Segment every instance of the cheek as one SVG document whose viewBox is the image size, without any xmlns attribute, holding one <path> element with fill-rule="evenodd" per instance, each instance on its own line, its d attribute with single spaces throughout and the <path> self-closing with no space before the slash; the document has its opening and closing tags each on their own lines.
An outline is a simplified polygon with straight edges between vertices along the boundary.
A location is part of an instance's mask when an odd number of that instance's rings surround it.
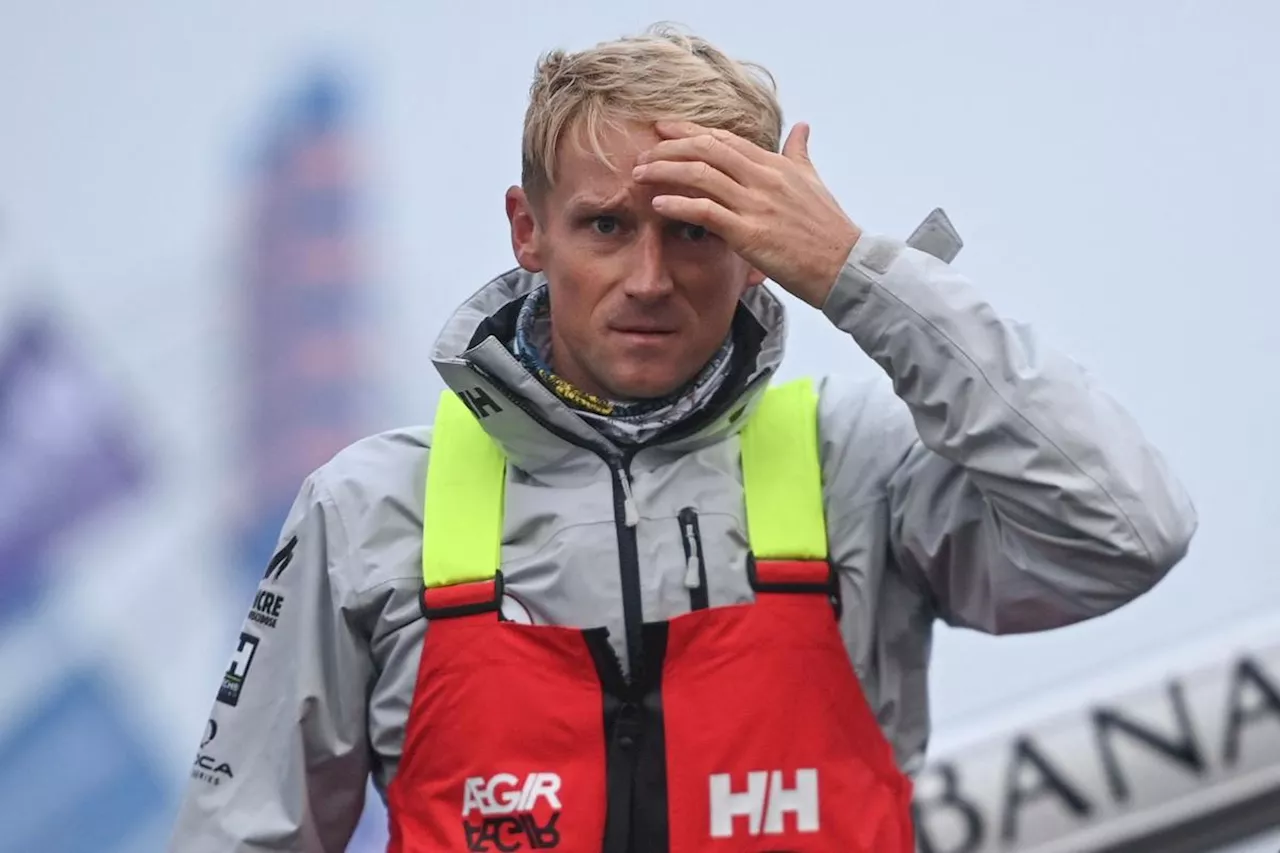
<svg viewBox="0 0 1280 853">
<path fill-rule="evenodd" d="M 673 269 L 679 269 L 682 278 L 691 281 L 715 281 L 722 284 L 733 283 L 741 286 L 752 268 L 720 240 L 711 240 L 703 243 L 677 243 L 668 254 Z"/>
<path fill-rule="evenodd" d="M 685 291 L 690 304 L 700 316 L 710 319 L 732 313 L 745 288 L 747 269 L 739 269 L 739 265 L 728 262 L 691 267 L 689 275 L 682 278 L 686 283 Z"/>
<path fill-rule="evenodd" d="M 604 312 L 603 306 L 608 289 L 597 286 L 598 279 L 590 269 L 578 268 L 571 270 L 560 270 L 558 275 L 548 269 L 548 277 L 553 315 L 553 322 L 567 338 L 573 338 L 581 344 L 583 339 L 599 321 Z"/>
</svg>

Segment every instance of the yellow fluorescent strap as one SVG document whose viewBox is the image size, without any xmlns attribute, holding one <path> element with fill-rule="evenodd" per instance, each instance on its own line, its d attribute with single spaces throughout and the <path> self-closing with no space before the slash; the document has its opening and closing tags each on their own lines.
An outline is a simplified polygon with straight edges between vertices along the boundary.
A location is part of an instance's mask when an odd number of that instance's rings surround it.
<svg viewBox="0 0 1280 853">
<path fill-rule="evenodd" d="M 423 533 L 423 579 L 428 588 L 492 579 L 500 567 L 505 481 L 505 456 L 466 406 L 449 390 L 441 395 L 433 430 L 426 487 Z"/>
<path fill-rule="evenodd" d="M 762 400 L 741 433 L 741 452 L 749 542 L 757 559 L 787 559 L 826 560 L 828 555 L 817 422 L 817 394 L 810 379 L 801 379 L 767 389 Z"/>
</svg>

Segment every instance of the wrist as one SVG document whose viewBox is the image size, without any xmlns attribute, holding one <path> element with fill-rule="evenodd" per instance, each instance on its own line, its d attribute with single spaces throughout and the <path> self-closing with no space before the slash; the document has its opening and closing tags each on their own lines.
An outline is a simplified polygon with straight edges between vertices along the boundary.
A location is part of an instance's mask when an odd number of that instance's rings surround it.
<svg viewBox="0 0 1280 853">
<path fill-rule="evenodd" d="M 796 295 L 815 308 L 822 309 L 831 291 L 836 284 L 850 256 L 862 235 L 862 230 L 852 222 L 846 221 L 832 236 L 829 242 L 831 249 L 825 254 L 821 267 L 814 276 L 812 285 Z"/>
</svg>

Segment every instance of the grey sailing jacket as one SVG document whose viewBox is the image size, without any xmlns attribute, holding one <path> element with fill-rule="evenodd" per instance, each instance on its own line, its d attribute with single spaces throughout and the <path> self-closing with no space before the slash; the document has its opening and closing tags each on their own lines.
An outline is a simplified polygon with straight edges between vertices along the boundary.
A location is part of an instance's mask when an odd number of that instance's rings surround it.
<svg viewBox="0 0 1280 853">
<path fill-rule="evenodd" d="M 1185 553 L 1198 521 L 1190 499 L 1129 416 L 1073 363 L 1002 317 L 947 263 L 895 239 L 863 235 L 822 309 L 834 328 L 884 369 L 880 381 L 850 380 L 838 368 L 820 380 L 820 441 L 831 557 L 841 572 L 843 637 L 867 697 L 904 770 L 920 768 L 929 735 L 927 669 L 933 620 L 996 634 L 1044 630 L 1104 614 L 1150 589 Z M 172 853 L 342 850 L 359 818 L 368 774 L 383 791 L 396 774 L 422 643 L 431 639 L 419 609 L 423 489 L 432 432 L 426 426 L 376 435 L 344 450 L 304 482 L 219 691 L 171 842 Z M 607 626 L 624 666 L 633 666 L 638 625 L 687 612 L 698 598 L 713 606 L 751 600 L 736 434 L 783 357 L 783 305 L 764 287 L 752 289 L 739 307 L 738 330 L 759 353 L 720 401 L 680 435 L 630 455 L 615 448 L 523 370 L 505 346 L 519 299 L 540 279 L 517 269 L 490 282 L 456 311 L 437 342 L 432 359 L 445 380 L 469 405 L 510 457 L 502 560 L 509 616 L 538 624 Z"/>
</svg>

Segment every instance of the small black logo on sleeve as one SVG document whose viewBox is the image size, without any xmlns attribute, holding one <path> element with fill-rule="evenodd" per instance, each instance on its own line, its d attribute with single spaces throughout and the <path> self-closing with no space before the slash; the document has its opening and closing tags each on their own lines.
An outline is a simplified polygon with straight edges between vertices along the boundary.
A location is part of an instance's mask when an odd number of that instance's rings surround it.
<svg viewBox="0 0 1280 853">
<path fill-rule="evenodd" d="M 233 655 L 223 678 L 222 684 L 217 695 L 217 701 L 232 706 L 237 705 L 259 644 L 258 638 L 246 632 L 241 632 L 236 651 Z"/>
<path fill-rule="evenodd" d="M 294 551 L 298 543 L 298 537 L 295 535 L 272 557 L 263 576 L 264 581 L 269 578 L 273 581 L 277 580 L 291 562 Z"/>
<path fill-rule="evenodd" d="M 249 614 L 249 620 L 266 627 L 274 629 L 277 625 L 286 597 L 282 594 L 266 590 L 260 590 L 256 593 L 252 609 Z"/>
</svg>

